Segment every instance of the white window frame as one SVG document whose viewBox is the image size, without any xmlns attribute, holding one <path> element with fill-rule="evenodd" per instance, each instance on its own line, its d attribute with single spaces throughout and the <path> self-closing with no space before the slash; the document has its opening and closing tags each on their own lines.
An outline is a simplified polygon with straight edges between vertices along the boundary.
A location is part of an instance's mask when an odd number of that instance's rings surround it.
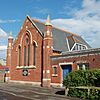
<svg viewBox="0 0 100 100">
<path fill-rule="evenodd" d="M 66 38 L 68 49 L 70 52 L 70 46 L 69 45 L 68 38 Z"/>
<path fill-rule="evenodd" d="M 87 50 L 88 47 L 87 46 L 80 43 L 74 43 L 74 44 L 70 51 L 74 51 L 73 50 L 76 45 L 79 45 L 84 46 Z"/>
</svg>

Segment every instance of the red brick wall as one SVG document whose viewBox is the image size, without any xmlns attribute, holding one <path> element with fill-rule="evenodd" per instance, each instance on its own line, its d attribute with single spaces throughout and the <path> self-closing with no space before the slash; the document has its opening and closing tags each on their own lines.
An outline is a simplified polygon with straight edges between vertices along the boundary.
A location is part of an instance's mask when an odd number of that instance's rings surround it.
<svg viewBox="0 0 100 100">
<path fill-rule="evenodd" d="M 51 68 L 50 59 L 50 54 L 51 56 L 53 51 L 52 48 L 52 42 L 53 42 L 52 38 L 53 40 L 52 35 L 52 26 L 50 25 L 46 25 L 45 27 L 45 31 L 43 43 L 43 78 L 42 85 L 46 87 L 50 87 L 51 80 L 50 73 L 50 66 Z"/>
<path fill-rule="evenodd" d="M 11 59 L 12 57 L 11 62 L 11 69 L 10 74 L 11 80 L 15 80 L 26 81 L 41 82 L 41 76 L 42 60 L 42 37 L 39 32 L 32 24 L 28 19 L 29 18 L 26 18 L 22 26 L 22 28 L 21 28 L 17 38 L 14 43 L 12 53 Z M 32 37 L 32 44 L 34 40 L 35 42 L 36 40 L 38 47 L 37 45 L 36 57 L 37 55 L 36 60 L 36 69 L 28 69 L 29 73 L 29 75 L 27 76 L 23 76 L 22 73 L 23 70 L 21 69 L 17 69 L 16 67 L 18 64 L 17 65 L 18 61 L 18 46 L 20 43 L 21 45 L 21 48 L 23 48 L 23 43 L 21 44 L 21 42 L 22 36 L 24 40 L 24 35 L 27 33 L 30 35 L 27 31 L 28 29 L 31 33 Z M 23 59 L 24 55 L 23 50 L 21 50 L 21 66 L 24 66 L 24 57 Z M 33 51 L 31 46 L 30 48 L 30 65 L 32 65 L 33 59 L 32 51 Z M 33 46 L 33 44 L 30 45 Z"/>
<path fill-rule="evenodd" d="M 52 76 L 53 74 L 53 67 L 51 67 L 51 83 L 61 83 L 62 73 L 61 67 L 57 64 L 56 63 L 52 65 L 57 66 L 57 76 Z"/>
<path fill-rule="evenodd" d="M 71 56 L 67 57 L 69 56 L 63 57 L 59 58 L 61 57 L 55 57 L 58 59 L 51 59 L 51 63 L 53 67 L 53 65 L 57 65 L 58 67 L 57 68 L 57 72 L 58 76 L 54 77 L 52 76 L 53 72 L 52 66 L 51 68 L 51 82 L 54 83 L 61 83 L 62 79 L 62 70 L 60 66 L 59 65 L 59 63 L 67 63 L 72 62 L 73 63 L 72 66 L 72 71 L 78 70 L 77 69 L 77 63 L 82 62 L 90 63 L 89 64 L 89 69 L 100 69 L 100 53 L 96 53 L 92 54 L 87 54 L 75 56 Z"/>
</svg>

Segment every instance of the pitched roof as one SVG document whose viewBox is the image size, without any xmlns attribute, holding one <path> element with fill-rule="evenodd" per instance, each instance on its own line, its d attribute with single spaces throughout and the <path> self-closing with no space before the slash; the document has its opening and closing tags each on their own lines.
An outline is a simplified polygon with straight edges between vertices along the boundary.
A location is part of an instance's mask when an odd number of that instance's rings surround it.
<svg viewBox="0 0 100 100">
<path fill-rule="evenodd" d="M 73 46 L 75 42 L 76 43 L 82 44 L 87 46 L 87 48 L 91 48 L 83 38 L 77 35 L 72 35 L 67 37 L 69 43 L 70 51 Z"/>
<path fill-rule="evenodd" d="M 74 38 L 76 41 L 74 42 L 79 43 L 85 45 L 89 48 L 91 48 L 89 44 L 80 36 L 74 36 Z"/>
<path fill-rule="evenodd" d="M 67 36 L 67 37 L 68 40 L 70 51 L 73 46 L 75 42 L 74 37 L 73 39 L 73 35 L 69 35 L 71 36 Z"/>
<path fill-rule="evenodd" d="M 53 38 L 53 48 L 54 50 L 63 51 L 61 52 L 69 51 L 68 47 L 68 44 L 70 48 L 72 48 L 73 44 L 76 42 L 75 39 L 80 41 L 77 42 L 85 45 L 90 48 L 90 46 L 79 36 L 73 33 L 60 29 L 53 26 L 52 28 Z M 42 33 L 44 36 L 45 23 L 43 23 L 35 19 L 31 19 L 33 22 L 39 29 Z M 67 38 L 68 39 L 69 45 L 67 42 Z M 68 38 L 68 37 L 72 36 L 72 38 Z"/>
<path fill-rule="evenodd" d="M 64 58 L 67 57 L 80 55 L 89 54 L 95 54 L 93 53 L 99 54 L 100 52 L 100 48 L 93 48 L 95 49 L 91 48 L 89 49 L 79 51 L 75 51 L 67 52 L 62 53 L 62 55 L 55 55 L 51 56 L 52 59 L 55 58 L 53 59 L 57 58 L 55 59 L 59 58 L 57 59 L 61 58 L 61 60 L 63 56 Z"/>
</svg>

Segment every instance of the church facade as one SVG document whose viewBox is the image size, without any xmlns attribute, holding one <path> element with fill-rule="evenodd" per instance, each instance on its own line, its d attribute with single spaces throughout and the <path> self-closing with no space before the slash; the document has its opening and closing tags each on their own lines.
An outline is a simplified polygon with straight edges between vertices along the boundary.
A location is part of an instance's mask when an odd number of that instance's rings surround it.
<svg viewBox="0 0 100 100">
<path fill-rule="evenodd" d="M 52 85 L 61 85 L 64 78 L 66 74 L 70 72 L 78 69 L 82 66 L 83 70 L 85 67 L 89 68 L 89 64 L 87 61 L 90 57 L 92 60 L 96 58 L 94 57 L 100 57 L 99 52 L 96 52 L 99 56 L 88 56 L 87 60 L 85 60 L 86 53 L 83 53 L 84 55 L 78 51 L 82 51 L 84 52 L 91 48 L 85 40 L 84 42 L 84 39 L 78 35 L 72 33 L 55 27 L 50 23 L 50 18 L 48 15 L 47 21 L 44 23 L 41 22 L 37 20 L 33 19 L 28 16 L 27 16 L 15 40 L 13 40 L 13 38 L 11 34 L 9 35 L 8 40 L 7 54 L 6 61 L 6 66 L 8 66 L 10 71 L 9 80 L 10 82 L 29 83 L 44 86 L 50 87 Z M 89 55 L 91 51 L 91 50 L 87 52 L 87 55 Z M 98 66 L 100 66 L 100 62 L 98 60 Z M 81 58 L 80 54 L 81 55 L 83 56 Z"/>
</svg>

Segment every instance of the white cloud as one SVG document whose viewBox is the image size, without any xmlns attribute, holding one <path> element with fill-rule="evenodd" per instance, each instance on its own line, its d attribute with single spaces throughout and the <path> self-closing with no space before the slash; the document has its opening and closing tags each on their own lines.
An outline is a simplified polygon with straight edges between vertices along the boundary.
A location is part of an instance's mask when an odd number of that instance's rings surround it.
<svg viewBox="0 0 100 100">
<path fill-rule="evenodd" d="M 2 39 L 6 38 L 7 34 L 4 30 L 0 28 L 0 39 Z"/>
<path fill-rule="evenodd" d="M 77 18 L 84 18 L 82 19 L 87 18 L 88 19 L 89 18 L 98 19 L 99 18 L 100 20 L 100 12 L 99 14 L 100 10 L 99 8 L 100 6 L 100 1 L 92 0 L 83 0 L 83 2 L 82 9 L 76 12 L 75 15 Z"/>
<path fill-rule="evenodd" d="M 5 58 L 6 56 L 6 52 L 7 46 L 2 43 L 6 40 L 4 39 L 7 39 L 7 34 L 4 30 L 0 28 L 0 56 L 1 58 Z"/>
<path fill-rule="evenodd" d="M 82 7 L 80 10 L 75 11 L 73 15 L 71 16 L 74 16 L 70 19 L 56 19 L 52 20 L 52 24 L 55 26 L 60 27 L 58 28 L 62 28 L 66 30 L 70 30 L 70 31 L 80 35 L 93 47 L 100 47 L 100 38 L 99 40 L 100 36 L 100 1 L 94 0 L 83 0 Z M 67 11 L 66 12 L 67 14 Z"/>
<path fill-rule="evenodd" d="M 51 11 L 47 8 L 44 8 L 34 7 L 34 11 L 37 13 L 45 15 L 43 14 L 49 14 L 50 12 Z"/>
<path fill-rule="evenodd" d="M 6 56 L 6 49 L 2 49 L 1 51 L 0 49 L 0 58 L 4 58 L 5 60 Z"/>
<path fill-rule="evenodd" d="M 0 20 L 0 23 L 11 23 L 20 22 L 20 20 Z"/>
<path fill-rule="evenodd" d="M 6 44 L 5 46 L 0 46 L 0 51 L 3 51 L 7 49 L 7 48 Z"/>
</svg>

